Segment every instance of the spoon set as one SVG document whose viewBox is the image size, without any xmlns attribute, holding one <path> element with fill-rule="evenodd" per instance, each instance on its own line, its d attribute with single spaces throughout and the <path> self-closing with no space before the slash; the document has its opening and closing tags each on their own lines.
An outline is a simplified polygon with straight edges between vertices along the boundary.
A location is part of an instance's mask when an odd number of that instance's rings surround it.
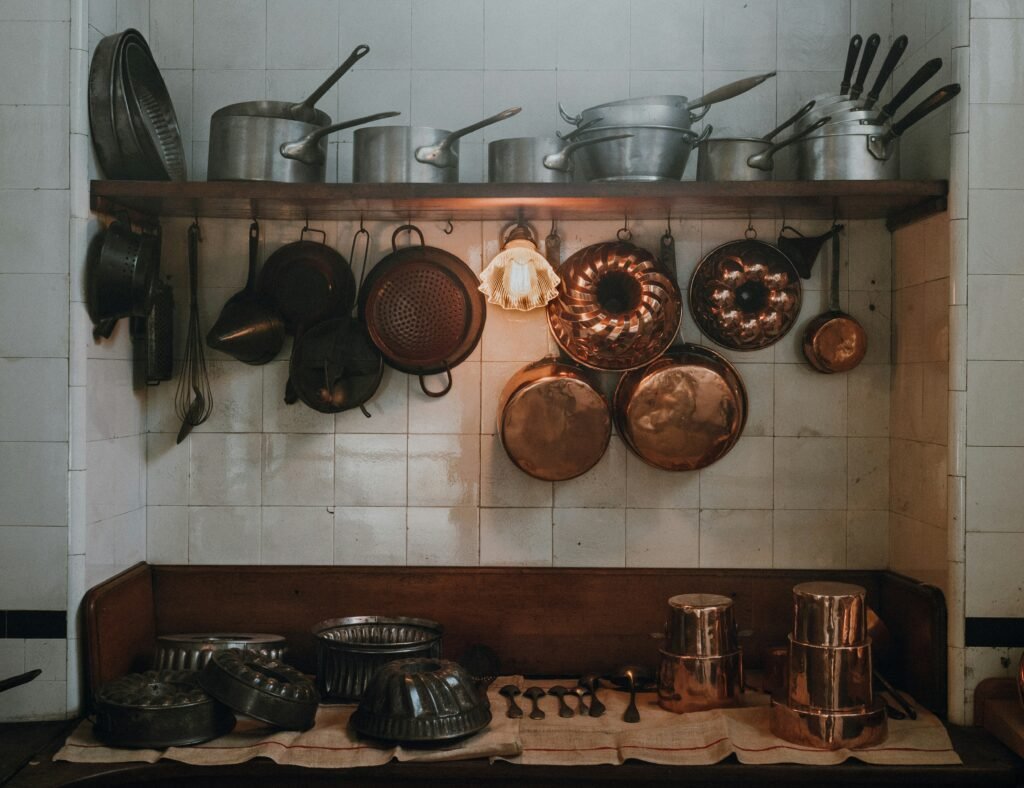
<svg viewBox="0 0 1024 788">
<path fill-rule="evenodd" d="M 531 686 L 524 690 L 513 684 L 502 686 L 498 692 L 509 701 L 506 716 L 517 720 L 524 716 L 524 709 L 517 704 L 516 697 L 521 696 L 531 701 L 530 719 L 543 720 L 547 714 L 540 707 L 540 699 L 546 696 L 554 696 L 558 702 L 558 716 L 566 719 L 578 716 L 600 717 L 606 713 L 606 707 L 596 695 L 602 679 L 595 674 L 588 674 L 579 679 L 576 686 L 571 688 L 563 685 L 555 685 L 546 690 L 538 686 Z M 630 702 L 623 716 L 624 721 L 630 723 L 639 722 L 640 716 L 635 702 L 636 692 L 651 689 L 653 674 L 649 669 L 639 666 L 627 666 L 616 671 L 614 675 L 607 677 L 617 688 L 630 692 Z M 575 695 L 575 712 L 567 697 Z"/>
</svg>

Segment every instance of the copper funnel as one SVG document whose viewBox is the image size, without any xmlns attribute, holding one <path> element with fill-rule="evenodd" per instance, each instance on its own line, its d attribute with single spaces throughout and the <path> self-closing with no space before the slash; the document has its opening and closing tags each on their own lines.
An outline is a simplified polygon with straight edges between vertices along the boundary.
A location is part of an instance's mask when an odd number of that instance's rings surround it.
<svg viewBox="0 0 1024 788">
<path fill-rule="evenodd" d="M 814 264 L 824 243 L 837 233 L 841 228 L 834 227 L 824 234 L 817 236 L 805 236 L 793 227 L 789 225 L 784 225 L 778 238 L 778 247 L 791 261 L 797 270 L 801 278 L 806 279 L 810 278 Z M 787 230 L 795 233 L 796 237 L 783 235 Z"/>
</svg>

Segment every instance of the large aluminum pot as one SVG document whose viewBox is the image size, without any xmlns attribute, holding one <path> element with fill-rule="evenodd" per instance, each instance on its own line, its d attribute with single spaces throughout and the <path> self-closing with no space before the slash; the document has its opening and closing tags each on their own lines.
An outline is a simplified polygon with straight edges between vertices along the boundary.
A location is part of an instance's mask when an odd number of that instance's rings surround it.
<svg viewBox="0 0 1024 788">
<path fill-rule="evenodd" d="M 382 126 L 357 131 L 354 136 L 353 170 L 352 179 L 354 183 L 454 183 L 459 181 L 459 139 L 477 130 L 518 114 L 522 108 L 513 107 L 470 125 L 454 131 L 430 127 L 414 126 Z"/>
<path fill-rule="evenodd" d="M 575 168 L 574 155 L 578 149 L 605 142 L 628 138 L 630 134 L 616 134 L 569 142 L 557 136 L 508 138 L 494 141 L 488 144 L 488 181 L 492 183 L 567 183 L 572 181 Z"/>
<path fill-rule="evenodd" d="M 273 105 L 281 105 L 285 102 L 248 102 L 221 108 L 211 118 L 208 180 L 224 180 L 267 181 L 294 183 L 321 183 L 326 180 L 327 136 L 340 130 L 399 115 L 399 111 L 384 112 L 334 124 L 326 114 L 318 111 L 318 119 L 326 119 L 327 125 L 284 117 L 273 117 L 266 114 L 252 114 L 257 110 L 262 113 L 274 111 Z"/>
<path fill-rule="evenodd" d="M 893 180 L 899 178 L 899 138 L 907 129 L 951 100 L 960 92 L 960 84 L 953 83 L 938 90 L 890 127 L 880 126 L 839 125 L 826 127 L 798 142 L 793 148 L 796 158 L 796 176 L 802 180 Z"/>
<path fill-rule="evenodd" d="M 514 464 L 528 475 L 547 481 L 562 481 L 581 475 L 597 464 L 607 449 L 611 433 L 611 413 L 608 401 L 591 375 L 580 367 L 549 357 L 528 365 L 515 373 L 501 391 L 497 416 L 497 429 L 504 449 Z"/>
<path fill-rule="evenodd" d="M 701 135 L 687 129 L 665 126 L 609 126 L 589 129 L 579 134 L 578 140 L 589 140 L 611 131 L 627 134 L 625 138 L 577 151 L 577 180 L 594 181 L 680 181 L 693 147 L 711 134 L 712 128 L 709 124 Z"/>
</svg>

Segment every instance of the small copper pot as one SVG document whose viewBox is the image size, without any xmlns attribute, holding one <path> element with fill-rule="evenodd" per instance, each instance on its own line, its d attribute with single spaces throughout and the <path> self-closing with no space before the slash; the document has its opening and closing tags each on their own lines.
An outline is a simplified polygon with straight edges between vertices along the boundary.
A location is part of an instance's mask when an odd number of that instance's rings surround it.
<svg viewBox="0 0 1024 788">
<path fill-rule="evenodd" d="M 853 317 L 840 309 L 839 298 L 839 232 L 832 235 L 832 266 L 830 284 L 829 310 L 813 319 L 806 327 L 803 338 L 803 353 L 813 368 L 822 373 L 829 374 L 850 371 L 859 365 L 866 355 L 868 343 L 867 335 L 862 325 Z"/>
<path fill-rule="evenodd" d="M 853 584 L 825 581 L 798 584 L 793 590 L 794 614 L 793 640 L 817 646 L 844 647 L 861 645 L 868 640 L 867 623 L 867 610 L 864 588 Z"/>
<path fill-rule="evenodd" d="M 515 465 L 529 475 L 547 481 L 567 480 L 583 474 L 599 461 L 608 447 L 611 433 L 611 414 L 609 404 L 597 384 L 584 369 L 549 357 L 522 368 L 505 384 L 499 399 L 497 430 L 506 453 Z"/>
<path fill-rule="evenodd" d="M 641 369 L 626 373 L 620 380 L 614 395 L 616 425 L 627 444 L 642 460 L 657 468 L 674 471 L 693 470 L 708 466 L 728 453 L 738 440 L 745 424 L 748 410 L 746 390 L 741 378 L 735 368 L 721 356 L 710 349 L 690 344 L 673 347 L 656 361 Z"/>
</svg>

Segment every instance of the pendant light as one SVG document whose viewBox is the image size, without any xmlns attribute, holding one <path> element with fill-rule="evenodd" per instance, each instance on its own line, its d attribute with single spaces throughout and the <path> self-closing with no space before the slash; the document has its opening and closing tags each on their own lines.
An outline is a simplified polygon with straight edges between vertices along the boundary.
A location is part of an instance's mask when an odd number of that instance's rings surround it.
<svg viewBox="0 0 1024 788">
<path fill-rule="evenodd" d="M 557 286 L 560 280 L 552 267 L 538 249 L 538 245 L 534 234 L 528 224 L 520 218 L 511 227 L 502 240 L 500 251 L 481 274 L 479 290 L 484 293 L 489 303 L 511 310 L 528 311 L 545 305 L 557 295 Z"/>
</svg>

